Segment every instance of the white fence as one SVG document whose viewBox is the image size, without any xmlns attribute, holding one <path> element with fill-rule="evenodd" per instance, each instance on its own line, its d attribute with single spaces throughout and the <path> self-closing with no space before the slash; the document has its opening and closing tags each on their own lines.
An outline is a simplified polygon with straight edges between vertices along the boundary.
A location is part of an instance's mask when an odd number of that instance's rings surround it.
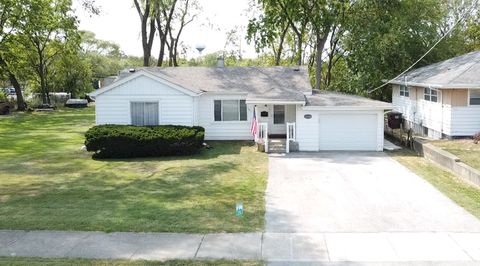
<svg viewBox="0 0 480 266">
<path fill-rule="evenodd" d="M 290 151 L 290 141 L 295 141 L 296 139 L 296 127 L 294 122 L 292 123 L 286 123 L 286 133 L 287 131 L 286 140 L 286 153 L 289 153 Z"/>
</svg>

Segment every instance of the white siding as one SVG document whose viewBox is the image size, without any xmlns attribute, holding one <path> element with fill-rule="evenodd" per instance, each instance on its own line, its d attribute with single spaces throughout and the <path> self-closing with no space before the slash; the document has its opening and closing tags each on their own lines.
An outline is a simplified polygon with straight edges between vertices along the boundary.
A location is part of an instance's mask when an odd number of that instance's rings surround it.
<svg viewBox="0 0 480 266">
<path fill-rule="evenodd" d="M 402 113 L 404 119 L 415 124 L 431 129 L 438 132 L 438 134 L 429 135 L 435 138 L 441 138 L 441 132 L 447 133 L 444 130 L 449 130 L 450 126 L 448 117 L 449 113 L 447 109 L 442 108 L 441 95 L 439 97 L 439 103 L 423 100 L 423 91 L 417 90 L 418 95 L 416 98 L 406 97 L 400 96 L 399 91 L 399 85 L 394 85 L 393 88 L 392 103 L 394 107 L 394 110 Z M 410 96 L 415 96 L 417 94 L 410 92 Z M 442 119 L 445 115 L 448 119 Z"/>
<path fill-rule="evenodd" d="M 253 105 L 247 105 L 247 121 L 214 121 L 214 100 L 246 100 L 246 94 L 241 95 L 215 94 L 217 95 L 208 94 L 200 95 L 198 106 L 198 125 L 205 128 L 205 140 L 253 140 L 252 134 L 250 133 L 251 121 L 253 114 Z"/>
<path fill-rule="evenodd" d="M 383 111 L 306 111 L 299 108 L 297 111 L 297 139 L 300 151 L 338 150 L 372 150 L 379 151 L 383 150 L 383 130 L 384 126 Z M 307 113 L 313 116 L 309 119 L 303 118 Z"/>
<path fill-rule="evenodd" d="M 452 107 L 451 110 L 452 121 L 451 122 L 451 136 L 471 136 L 480 131 L 480 106 L 469 106 L 467 107 Z"/>
<path fill-rule="evenodd" d="M 96 120 L 97 124 L 131 124 L 130 107 L 130 102 L 135 101 L 159 101 L 159 124 L 171 124 L 192 126 L 194 123 L 194 97 L 185 94 L 164 84 L 144 76 L 140 76 L 111 90 L 97 96 L 96 101 Z"/>
<path fill-rule="evenodd" d="M 395 110 L 403 113 L 403 117 L 408 121 L 417 125 L 429 128 L 428 136 L 437 139 L 442 137 L 442 134 L 449 136 L 470 136 L 480 131 L 480 106 L 470 106 L 458 107 L 447 104 L 435 103 L 423 100 L 423 92 L 419 90 L 417 100 L 406 97 L 399 96 L 399 86 L 394 84 L 393 89 L 392 102 L 395 107 Z"/>
<path fill-rule="evenodd" d="M 297 114 L 296 123 L 297 142 L 298 142 L 300 151 L 319 151 L 319 111 L 309 111 L 303 110 L 298 106 L 296 114 Z M 304 115 L 309 115 L 313 116 L 309 119 L 306 119 Z"/>
</svg>

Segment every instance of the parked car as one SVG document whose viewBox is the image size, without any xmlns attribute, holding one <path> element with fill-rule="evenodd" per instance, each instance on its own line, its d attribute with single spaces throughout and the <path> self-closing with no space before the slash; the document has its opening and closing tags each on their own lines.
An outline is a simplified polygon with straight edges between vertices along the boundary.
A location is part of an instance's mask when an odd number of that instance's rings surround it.
<svg viewBox="0 0 480 266">
<path fill-rule="evenodd" d="M 16 93 L 15 94 L 15 89 L 13 88 L 4 88 L 4 90 L 5 94 L 10 95 L 15 95 Z"/>
<path fill-rule="evenodd" d="M 0 102 L 0 115 L 6 115 L 10 113 L 10 111 L 14 109 L 14 104 L 10 102 Z"/>
</svg>

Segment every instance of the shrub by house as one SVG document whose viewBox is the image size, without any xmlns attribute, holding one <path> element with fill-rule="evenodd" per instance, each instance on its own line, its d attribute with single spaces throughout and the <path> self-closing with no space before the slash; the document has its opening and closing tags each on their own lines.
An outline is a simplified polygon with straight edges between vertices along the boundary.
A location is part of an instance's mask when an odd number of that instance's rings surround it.
<svg viewBox="0 0 480 266">
<path fill-rule="evenodd" d="M 86 139 L 85 143 L 87 150 L 95 152 L 93 158 L 121 158 L 144 157 L 169 156 L 174 155 L 187 155 L 197 153 L 202 146 L 204 139 L 204 128 L 172 125 L 148 126 L 112 125 L 100 125 L 90 128 L 85 134 Z"/>
</svg>

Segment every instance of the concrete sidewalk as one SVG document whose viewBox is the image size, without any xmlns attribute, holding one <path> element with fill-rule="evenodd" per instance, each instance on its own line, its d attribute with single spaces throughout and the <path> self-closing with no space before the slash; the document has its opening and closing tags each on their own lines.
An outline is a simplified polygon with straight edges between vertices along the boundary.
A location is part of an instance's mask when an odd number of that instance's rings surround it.
<svg viewBox="0 0 480 266">
<path fill-rule="evenodd" d="M 29 231 L 0 231 L 0 256 L 55 257 L 158 260 L 179 259 L 262 259 L 271 262 L 288 264 L 306 262 L 310 263 L 359 262 L 365 263 L 432 262 L 460 262 L 466 265 L 480 264 L 480 233 L 434 233 L 430 232 L 420 233 L 416 232 L 412 233 L 401 232 L 397 233 L 249 233 L 227 234 L 182 234 L 160 233 L 114 233 L 92 232 Z"/>
</svg>

